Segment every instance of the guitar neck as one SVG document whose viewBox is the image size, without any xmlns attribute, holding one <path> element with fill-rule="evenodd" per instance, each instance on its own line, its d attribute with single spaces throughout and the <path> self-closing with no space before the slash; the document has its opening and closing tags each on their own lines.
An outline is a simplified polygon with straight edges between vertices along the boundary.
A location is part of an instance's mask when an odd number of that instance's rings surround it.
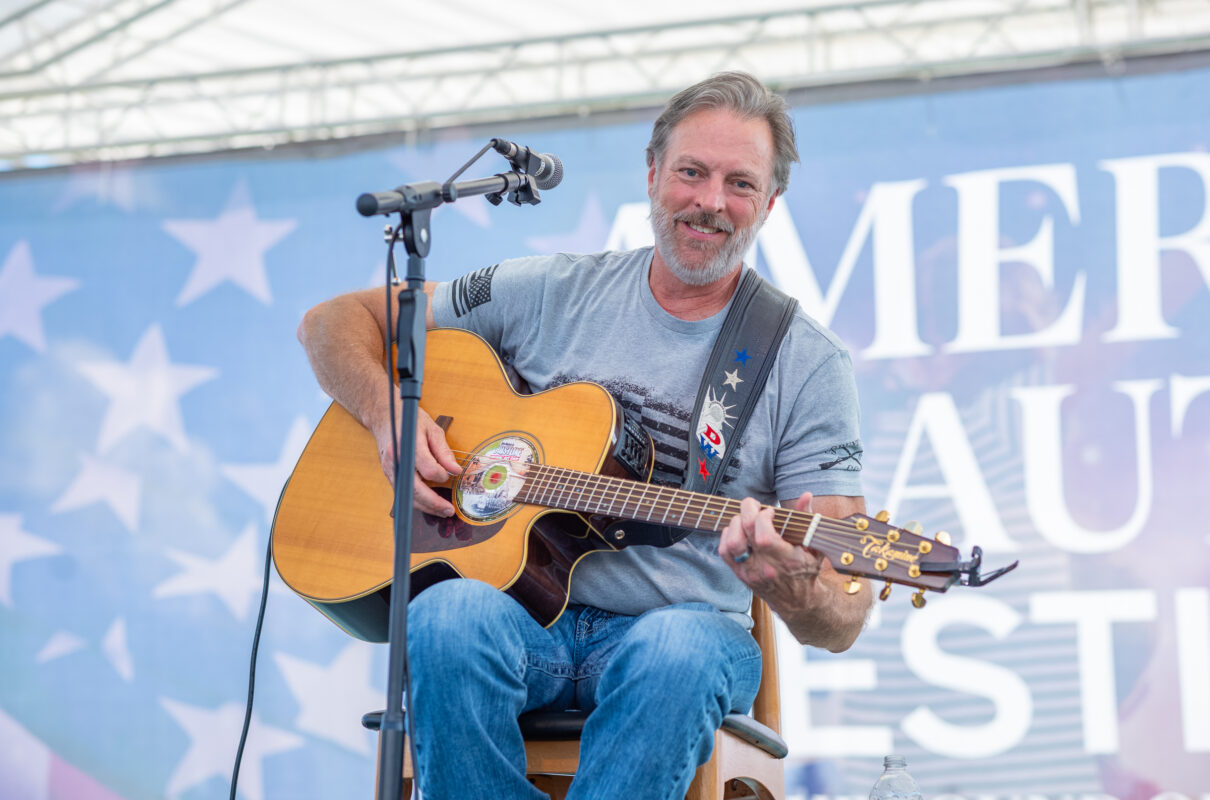
<svg viewBox="0 0 1210 800">
<path fill-rule="evenodd" d="M 720 532 L 740 510 L 740 501 L 732 499 L 545 465 L 531 465 L 516 499 L 527 504 L 702 531 Z M 774 507 L 773 526 L 783 538 L 793 544 L 806 546 L 814 533 L 823 515 Z"/>
</svg>

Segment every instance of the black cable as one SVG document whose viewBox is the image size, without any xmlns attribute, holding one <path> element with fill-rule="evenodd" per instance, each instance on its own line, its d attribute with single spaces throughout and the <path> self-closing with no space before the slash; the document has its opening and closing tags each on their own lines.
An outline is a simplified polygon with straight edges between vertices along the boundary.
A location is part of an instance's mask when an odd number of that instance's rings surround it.
<svg viewBox="0 0 1210 800">
<path fill-rule="evenodd" d="M 266 553 L 262 593 L 253 640 L 250 660 L 248 688 L 245 716 L 235 759 L 229 794 L 230 800 L 235 800 L 240 766 L 249 730 L 253 705 L 256 666 L 259 643 L 266 608 L 270 577 L 270 567 L 272 547 L 272 536 L 270 535 Z"/>
</svg>

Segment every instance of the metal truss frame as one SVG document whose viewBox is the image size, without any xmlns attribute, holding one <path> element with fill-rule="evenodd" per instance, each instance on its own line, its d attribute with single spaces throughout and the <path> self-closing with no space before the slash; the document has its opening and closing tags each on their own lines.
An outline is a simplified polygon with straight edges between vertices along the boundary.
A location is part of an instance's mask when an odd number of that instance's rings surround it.
<svg viewBox="0 0 1210 800">
<path fill-rule="evenodd" d="M 117 78 L 123 68 L 248 0 L 36 0 L 0 19 L 0 125 L 0 159 L 13 169 L 337 139 L 387 132 L 413 132 L 467 124 L 650 107 L 701 75 L 727 68 L 748 69 L 781 90 L 892 79 L 920 80 L 983 72 L 998 72 L 1099 61 L 1109 68 L 1128 57 L 1210 50 L 1210 5 L 1204 0 L 858 0 L 814 3 L 799 9 L 404 52 L 387 52 L 353 58 L 299 61 L 245 69 Z"/>
</svg>

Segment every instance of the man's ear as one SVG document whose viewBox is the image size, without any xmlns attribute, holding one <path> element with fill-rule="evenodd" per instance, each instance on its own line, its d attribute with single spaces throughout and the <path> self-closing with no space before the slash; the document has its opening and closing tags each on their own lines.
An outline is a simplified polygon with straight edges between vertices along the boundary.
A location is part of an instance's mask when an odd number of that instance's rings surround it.
<svg viewBox="0 0 1210 800">
<path fill-rule="evenodd" d="M 766 216 L 770 213 L 778 197 L 780 196 L 781 192 L 780 190 L 771 193 L 766 210 Z"/>
</svg>

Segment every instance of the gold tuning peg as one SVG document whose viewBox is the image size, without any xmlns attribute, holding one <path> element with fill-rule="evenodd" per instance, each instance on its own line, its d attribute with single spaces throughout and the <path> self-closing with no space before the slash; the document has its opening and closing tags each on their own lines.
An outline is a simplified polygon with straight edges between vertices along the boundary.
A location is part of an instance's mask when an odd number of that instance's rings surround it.
<svg viewBox="0 0 1210 800">
<path fill-rule="evenodd" d="M 920 522 L 913 520 L 904 525 L 903 529 L 920 536 L 923 532 L 923 527 Z"/>
<path fill-rule="evenodd" d="M 879 596 L 880 600 L 885 601 L 888 599 L 891 593 L 892 585 L 892 581 L 888 580 L 883 588 L 880 592 Z"/>
<path fill-rule="evenodd" d="M 852 595 L 858 593 L 861 588 L 861 584 L 855 576 L 850 576 L 849 581 L 844 586 L 845 593 Z"/>
<path fill-rule="evenodd" d="M 924 607 L 927 601 L 924 595 L 924 590 L 922 589 L 912 595 L 912 603 L 914 607 L 918 609 Z"/>
<path fill-rule="evenodd" d="M 942 544 L 947 546 L 951 544 L 951 536 L 947 531 L 941 530 L 934 536 L 935 540 Z"/>
<path fill-rule="evenodd" d="M 880 510 L 875 516 L 876 520 L 884 523 L 888 521 L 890 517 L 889 512 L 885 510 Z"/>
</svg>

